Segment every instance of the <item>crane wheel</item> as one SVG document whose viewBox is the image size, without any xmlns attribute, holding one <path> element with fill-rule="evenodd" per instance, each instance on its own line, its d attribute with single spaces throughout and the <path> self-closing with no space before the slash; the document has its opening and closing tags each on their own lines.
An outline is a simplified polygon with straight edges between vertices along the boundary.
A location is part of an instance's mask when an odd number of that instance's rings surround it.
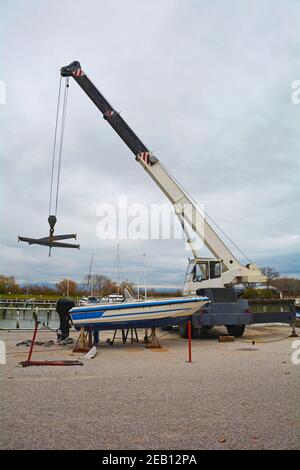
<svg viewBox="0 0 300 470">
<path fill-rule="evenodd" d="M 241 337 L 243 336 L 245 329 L 245 325 L 226 325 L 226 328 L 229 335 L 232 336 L 237 337 L 235 338 Z"/>
</svg>

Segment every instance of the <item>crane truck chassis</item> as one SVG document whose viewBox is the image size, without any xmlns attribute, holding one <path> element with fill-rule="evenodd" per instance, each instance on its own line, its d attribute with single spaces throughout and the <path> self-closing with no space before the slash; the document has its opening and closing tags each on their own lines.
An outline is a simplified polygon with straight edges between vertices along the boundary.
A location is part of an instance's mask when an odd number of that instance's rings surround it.
<svg viewBox="0 0 300 470">
<path fill-rule="evenodd" d="M 136 160 L 150 176 L 170 201 L 181 224 L 194 257 L 189 262 L 184 285 L 184 295 L 204 295 L 210 298 L 211 302 L 202 310 L 193 315 L 192 323 L 194 331 L 218 325 L 225 325 L 229 333 L 237 337 L 242 335 L 247 324 L 254 323 L 265 323 L 277 321 L 287 323 L 295 322 L 295 311 L 285 312 L 279 312 L 275 315 L 270 313 L 253 314 L 249 311 L 249 307 L 246 300 L 237 299 L 233 286 L 240 283 L 258 283 L 265 282 L 266 278 L 255 264 L 241 265 L 233 254 L 213 229 L 194 202 L 156 157 L 137 136 L 122 117 L 112 106 L 89 79 L 77 60 L 61 68 L 60 72 L 62 77 L 72 77 L 100 111 L 105 119 L 134 154 Z M 200 238 L 211 252 L 215 258 L 201 258 L 198 253 L 194 242 L 190 235 L 190 230 Z M 181 337 L 186 335 L 186 325 L 179 325 Z M 186 207 L 192 209 L 187 211 Z"/>
<path fill-rule="evenodd" d="M 239 299 L 233 288 L 204 288 L 197 291 L 197 295 L 206 296 L 212 301 L 192 316 L 192 334 L 200 334 L 204 330 L 209 329 L 215 326 L 221 326 L 225 325 L 229 335 L 237 338 L 243 336 L 246 325 L 254 324 L 277 323 L 283 323 L 292 325 L 295 323 L 296 315 L 294 306 L 292 304 L 289 310 L 282 312 L 260 312 L 256 313 L 252 312 L 246 299 Z M 187 325 L 188 324 L 184 323 L 179 326 L 179 333 L 182 338 L 187 338 L 188 334 Z"/>
</svg>

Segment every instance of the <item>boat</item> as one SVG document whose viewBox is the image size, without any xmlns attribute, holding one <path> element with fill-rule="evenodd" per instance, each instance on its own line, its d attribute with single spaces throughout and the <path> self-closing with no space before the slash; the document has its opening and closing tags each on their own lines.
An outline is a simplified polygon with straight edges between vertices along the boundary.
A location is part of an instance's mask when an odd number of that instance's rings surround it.
<svg viewBox="0 0 300 470">
<path fill-rule="evenodd" d="M 94 304 L 99 303 L 99 299 L 95 296 L 93 295 L 91 295 L 87 297 L 82 297 L 79 301 L 79 305 L 83 306 L 84 305 Z"/>
<path fill-rule="evenodd" d="M 101 298 L 101 304 L 104 303 L 120 303 L 124 302 L 124 297 L 123 295 L 115 294 L 108 294 L 110 295 Z"/>
<path fill-rule="evenodd" d="M 151 328 L 162 327 L 180 324 L 187 320 L 191 315 L 200 309 L 209 302 L 208 297 L 200 297 L 179 298 L 155 300 L 126 302 L 109 304 L 105 303 L 73 307 L 69 312 L 74 326 L 77 330 L 83 327 L 87 329 L 98 330 L 110 330 L 134 328 Z"/>
<path fill-rule="evenodd" d="M 300 327 L 300 297 L 296 297 L 295 300 L 294 304 L 296 316 L 296 326 Z"/>
</svg>

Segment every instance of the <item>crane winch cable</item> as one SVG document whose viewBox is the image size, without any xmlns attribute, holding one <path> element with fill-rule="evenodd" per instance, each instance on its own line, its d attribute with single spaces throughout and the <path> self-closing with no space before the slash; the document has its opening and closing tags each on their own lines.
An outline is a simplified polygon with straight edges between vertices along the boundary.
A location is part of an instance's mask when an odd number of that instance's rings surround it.
<svg viewBox="0 0 300 470">
<path fill-rule="evenodd" d="M 58 125 L 59 117 L 60 103 L 61 91 L 62 77 L 60 77 L 59 83 L 59 87 L 57 103 L 56 117 L 55 124 L 54 139 L 52 156 L 51 177 L 50 187 L 49 204 L 49 216 L 51 213 L 52 194 L 53 188 L 54 169 L 55 165 L 56 147 L 57 137 Z"/>
<path fill-rule="evenodd" d="M 52 163 L 51 172 L 50 193 L 49 202 L 49 217 L 51 214 L 53 191 L 53 188 L 55 169 L 57 149 L 58 135 L 58 131 L 60 128 L 59 142 L 58 153 L 57 174 L 56 179 L 55 202 L 55 206 L 54 215 L 57 216 L 58 202 L 60 182 L 61 166 L 64 137 L 66 116 L 68 95 L 69 81 L 69 77 L 66 78 L 63 97 L 63 101 L 60 126 L 59 128 L 59 123 L 61 100 L 61 83 L 62 77 L 60 77 L 57 106 L 56 116 L 54 137 L 53 148 Z"/>
<path fill-rule="evenodd" d="M 63 147 L 67 105 L 69 82 L 68 76 L 65 81 L 65 85 L 63 95 L 61 118 L 60 117 L 62 86 L 62 77 L 60 77 L 58 94 L 53 145 L 52 160 L 50 183 L 49 210 L 48 222 L 50 227 L 49 236 L 38 239 L 18 236 L 18 241 L 23 241 L 29 244 L 37 244 L 49 247 L 49 255 L 50 257 L 52 247 L 73 248 L 79 249 L 80 245 L 74 244 L 62 243 L 61 240 L 76 238 L 76 234 L 54 235 L 54 228 L 57 221 L 57 216 L 59 192 L 60 183 L 61 167 Z M 55 195 L 54 213 L 52 213 L 52 208 L 54 184 L 55 168 L 57 159 L 58 159 L 57 166 L 56 186 Z M 57 153 L 57 145 L 58 147 L 58 156 L 56 159 Z"/>
<path fill-rule="evenodd" d="M 217 228 L 232 244 L 241 255 L 251 263 L 253 262 L 251 260 L 242 250 L 231 238 L 217 223 L 204 209 L 202 209 L 203 215 L 209 219 Z M 178 181 L 166 168 L 160 161 L 161 165 L 173 180 L 187 195 L 197 208 L 198 207 L 199 207 L 196 201 L 195 200 L 183 186 Z M 182 224 L 181 220 L 180 223 Z M 200 212 L 201 214 L 201 209 Z"/>
<path fill-rule="evenodd" d="M 67 107 L 68 94 L 69 82 L 69 77 L 67 77 L 64 92 L 63 105 L 62 116 L 61 127 L 60 142 L 59 147 L 58 162 L 57 179 L 56 196 L 55 211 L 55 215 L 57 215 L 58 201 L 59 192 L 60 180 L 61 167 L 62 155 L 63 148 L 64 134 L 66 117 Z"/>
</svg>

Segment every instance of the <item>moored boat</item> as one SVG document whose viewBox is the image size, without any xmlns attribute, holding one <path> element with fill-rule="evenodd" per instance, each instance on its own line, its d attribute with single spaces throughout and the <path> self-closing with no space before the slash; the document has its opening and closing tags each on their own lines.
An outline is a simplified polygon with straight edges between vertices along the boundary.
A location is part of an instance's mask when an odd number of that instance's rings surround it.
<svg viewBox="0 0 300 470">
<path fill-rule="evenodd" d="M 210 301 L 207 297 L 194 297 L 190 298 L 179 298 L 155 300 L 143 301 L 138 301 L 110 304 L 99 304 L 90 306 L 74 307 L 69 312 L 73 323 L 76 329 L 83 327 L 90 328 L 96 330 L 109 330 L 133 328 L 152 328 L 168 326 L 179 324 L 185 321 L 194 313 Z"/>
<path fill-rule="evenodd" d="M 296 326 L 300 326 L 300 297 L 296 297 L 295 300 L 294 304 L 296 313 Z"/>
</svg>

